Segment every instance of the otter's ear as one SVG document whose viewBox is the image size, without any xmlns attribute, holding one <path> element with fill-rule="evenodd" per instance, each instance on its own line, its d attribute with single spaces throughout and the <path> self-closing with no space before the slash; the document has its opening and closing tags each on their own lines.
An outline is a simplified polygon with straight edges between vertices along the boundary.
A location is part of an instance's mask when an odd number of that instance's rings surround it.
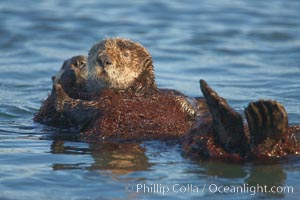
<svg viewBox="0 0 300 200">
<path fill-rule="evenodd" d="M 56 76 L 52 76 L 51 78 L 52 82 L 53 85 L 54 83 Z"/>
<path fill-rule="evenodd" d="M 135 92 L 140 95 L 146 96 L 155 94 L 157 91 L 157 87 L 155 81 L 154 68 L 153 66 L 151 57 L 147 58 L 141 63 L 141 68 L 143 69 L 141 73 L 137 78 L 134 85 L 130 88 Z"/>
<path fill-rule="evenodd" d="M 128 49 L 134 49 L 135 48 L 135 44 L 133 42 L 124 40 L 119 40 L 118 42 L 117 40 L 117 45 L 121 50 Z"/>
<path fill-rule="evenodd" d="M 126 48 L 126 44 L 121 40 L 117 41 L 117 46 L 121 49 L 122 49 Z"/>
<path fill-rule="evenodd" d="M 61 65 L 61 69 L 65 69 L 67 67 L 69 59 L 68 59 L 64 61 L 62 67 Z"/>
</svg>

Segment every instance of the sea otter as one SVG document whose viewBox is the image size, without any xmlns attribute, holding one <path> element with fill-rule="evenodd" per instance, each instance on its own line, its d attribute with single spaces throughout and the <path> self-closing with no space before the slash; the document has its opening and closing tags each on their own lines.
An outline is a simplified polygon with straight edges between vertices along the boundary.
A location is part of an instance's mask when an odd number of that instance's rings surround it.
<svg viewBox="0 0 300 200">
<path fill-rule="evenodd" d="M 87 76 L 87 57 L 82 55 L 78 55 L 64 61 L 63 65 L 56 75 L 51 77 L 53 85 L 58 84 L 62 86 L 67 95 L 71 98 L 78 99 L 78 98 L 83 99 L 87 98 L 86 86 Z M 54 106 L 55 105 L 53 97 L 53 88 L 51 94 L 44 101 L 38 113 L 36 113 L 34 117 L 34 121 L 35 121 L 52 126 L 65 127 L 70 127 L 74 126 L 69 119 L 65 118 L 62 113 L 58 112 L 57 111 Z"/>
<path fill-rule="evenodd" d="M 298 154 L 300 148 L 294 135 L 300 131 L 300 126 L 288 127 L 287 115 L 283 106 L 277 102 L 269 100 L 261 100 L 250 104 L 245 110 L 246 117 L 248 124 L 244 124 L 241 115 L 236 112 L 227 104 L 226 100 L 218 96 L 216 92 L 212 90 L 204 80 L 199 81 L 204 98 L 190 98 L 175 90 L 159 89 L 156 84 L 153 64 L 151 56 L 147 50 L 140 44 L 127 39 L 119 38 L 107 38 L 94 45 L 89 52 L 86 66 L 86 57 L 74 57 L 68 60 L 54 79 L 52 92 L 35 116 L 35 121 L 56 126 L 63 126 L 76 127 L 81 133 L 81 138 L 89 140 L 101 139 L 112 140 L 135 140 L 158 139 L 162 140 L 171 139 L 180 139 L 184 150 L 187 154 L 212 158 L 242 160 L 254 158 L 279 157 L 291 154 Z M 82 69 L 72 74 L 73 67 Z M 76 86 L 79 79 L 80 87 Z M 65 81 L 70 77 L 72 81 Z M 77 67 L 79 62 L 81 67 Z"/>
</svg>

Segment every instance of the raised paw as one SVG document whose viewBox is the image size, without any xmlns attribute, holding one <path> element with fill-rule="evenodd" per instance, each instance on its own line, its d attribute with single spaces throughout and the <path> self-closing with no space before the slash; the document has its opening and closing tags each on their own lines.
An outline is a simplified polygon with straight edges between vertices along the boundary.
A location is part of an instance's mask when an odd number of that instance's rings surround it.
<svg viewBox="0 0 300 200">
<path fill-rule="evenodd" d="M 256 145 L 260 144 L 267 139 L 274 139 L 276 140 L 282 138 L 282 136 L 288 132 L 288 119 L 287 114 L 283 106 L 279 103 L 275 101 L 269 100 L 260 100 L 256 102 L 249 103 L 248 107 L 245 110 L 246 117 L 248 122 L 251 142 Z"/>
<path fill-rule="evenodd" d="M 226 151 L 233 152 L 242 153 L 246 151 L 247 146 L 246 144 L 247 142 L 244 131 L 243 122 L 241 115 L 234 111 L 228 104 L 225 99 L 219 96 L 216 92 L 212 90 L 204 80 L 200 80 L 200 84 L 201 90 L 206 100 L 209 109 L 212 116 L 214 125 L 216 130 L 216 135 L 218 142 Z"/>
</svg>

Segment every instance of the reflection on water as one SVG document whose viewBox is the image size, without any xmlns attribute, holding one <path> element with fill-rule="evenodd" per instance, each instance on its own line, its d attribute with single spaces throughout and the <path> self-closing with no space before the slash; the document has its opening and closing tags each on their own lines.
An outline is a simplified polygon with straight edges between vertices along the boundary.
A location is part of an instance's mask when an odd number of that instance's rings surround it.
<svg viewBox="0 0 300 200">
<path fill-rule="evenodd" d="M 56 163 L 52 166 L 54 170 L 74 169 L 95 170 L 108 170 L 112 173 L 118 175 L 127 174 L 131 172 L 138 171 L 146 171 L 150 166 L 147 158 L 145 154 L 145 149 L 141 147 L 139 143 L 118 143 L 108 142 L 90 143 L 88 148 L 80 148 L 72 146 L 68 146 L 65 141 L 53 141 L 51 148 L 51 152 L 55 154 L 77 154 L 75 153 L 84 154 L 88 154 L 92 156 L 94 161 L 93 165 L 82 167 L 80 163 L 76 164 L 72 164 Z"/>
<path fill-rule="evenodd" d="M 81 163 L 79 159 L 77 163 L 53 163 L 52 167 L 54 171 L 65 170 L 81 170 L 96 171 L 103 175 L 132 185 L 139 184 L 167 184 L 163 181 L 166 177 L 162 176 L 161 180 L 151 180 L 150 177 L 142 179 L 131 175 L 137 172 L 150 173 L 155 168 L 170 168 L 170 174 L 173 171 L 171 166 L 181 164 L 179 163 L 174 163 L 172 159 L 166 159 L 168 154 L 181 154 L 175 148 L 174 144 L 167 144 L 159 142 L 154 142 L 146 143 L 142 145 L 138 143 L 119 143 L 107 142 L 89 143 L 86 147 L 77 146 L 67 141 L 59 140 L 54 140 L 51 146 L 51 153 L 56 154 L 74 155 L 79 154 L 91 155 L 93 160 L 90 164 Z M 200 178 L 207 177 L 200 181 L 196 178 L 185 180 L 176 180 L 174 183 L 186 186 L 189 184 L 193 184 L 197 186 L 205 184 L 210 185 L 244 187 L 249 196 L 250 194 L 263 195 L 257 194 L 253 187 L 266 188 L 268 192 L 272 187 L 277 186 L 285 187 L 286 175 L 284 168 L 280 162 L 260 164 L 255 164 L 247 163 L 243 165 L 239 164 L 232 164 L 224 162 L 199 160 L 191 162 L 189 167 L 184 168 L 186 174 L 196 174 Z M 270 194 L 265 193 L 269 197 L 285 197 L 285 195 L 280 193 Z M 214 196 L 214 194 L 207 189 L 203 194 L 209 198 Z M 140 197 L 134 191 L 130 197 Z M 171 197 L 173 192 L 165 194 Z M 294 191 L 297 187 L 296 185 L 292 185 Z M 157 146 L 165 146 L 161 149 L 158 149 Z M 157 157 L 161 157 L 157 163 Z M 170 183 L 169 187 L 173 186 Z"/>
<path fill-rule="evenodd" d="M 0 199 L 143 199 L 162 198 L 156 194 L 137 194 L 124 191 L 125 184 L 144 184 L 158 183 L 170 185 L 178 183 L 183 185 L 192 184 L 200 186 L 211 183 L 233 185 L 243 184 L 290 185 L 294 186 L 294 193 L 277 195 L 265 194 L 228 194 L 207 192 L 194 194 L 186 193 L 182 194 L 170 193 L 164 199 L 204 198 L 209 199 L 272 199 L 277 198 L 298 199 L 300 192 L 300 167 L 298 158 L 288 161 L 261 164 L 253 163 L 236 164 L 211 161 L 195 161 L 182 156 L 180 148 L 177 144 L 149 141 L 141 144 L 135 143 L 118 144 L 114 143 L 89 143 L 77 140 L 76 136 L 65 135 L 56 129 L 31 122 L 32 117 L 39 107 L 42 100 L 51 90 L 51 76 L 55 74 L 65 59 L 78 54 L 86 55 L 93 43 L 107 36 L 117 36 L 129 38 L 140 42 L 151 51 L 154 62 L 157 83 L 160 87 L 173 88 L 192 96 L 200 96 L 198 79 L 204 79 L 236 109 L 243 110 L 247 103 L 261 98 L 278 100 L 287 108 L 290 124 L 298 124 L 300 117 L 300 78 L 300 0 L 253 0 L 249 1 L 203 0 L 170 1 L 150 0 L 141 1 L 135 0 L 113 0 L 106 2 L 94 0 L 83 1 L 77 0 L 68 1 L 48 0 L 33 1 L 3 0 L 0 3 L 0 188 Z"/>
<path fill-rule="evenodd" d="M 251 175 L 245 180 L 251 185 L 255 185 L 257 184 L 271 186 L 280 186 L 284 185 L 285 179 L 286 179 L 286 175 L 281 165 L 280 164 L 276 164 L 272 165 L 253 166 L 253 167 L 250 172 Z"/>
</svg>

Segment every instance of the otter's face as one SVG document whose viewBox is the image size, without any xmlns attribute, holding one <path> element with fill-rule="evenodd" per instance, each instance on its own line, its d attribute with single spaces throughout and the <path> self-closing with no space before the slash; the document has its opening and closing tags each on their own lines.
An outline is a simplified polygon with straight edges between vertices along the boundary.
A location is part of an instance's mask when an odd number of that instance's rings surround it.
<svg viewBox="0 0 300 200">
<path fill-rule="evenodd" d="M 78 55 L 80 56 L 75 56 L 69 59 L 65 60 L 61 68 L 57 74 L 55 75 L 57 76 L 52 77 L 53 82 L 63 84 L 69 82 L 67 83 L 71 83 L 75 84 L 85 80 L 87 80 L 88 71 L 87 68 L 87 58 L 86 56 Z"/>
<path fill-rule="evenodd" d="M 151 65 L 151 69 L 149 69 L 153 74 L 153 69 L 151 56 L 145 48 L 139 44 L 129 40 L 118 38 L 111 38 L 102 41 L 92 47 L 89 53 L 88 60 L 88 69 L 89 89 L 96 92 L 104 88 L 126 89 L 130 87 L 134 84 L 136 80 L 145 69 L 145 67 Z M 154 82 L 154 75 L 153 80 Z"/>
</svg>

